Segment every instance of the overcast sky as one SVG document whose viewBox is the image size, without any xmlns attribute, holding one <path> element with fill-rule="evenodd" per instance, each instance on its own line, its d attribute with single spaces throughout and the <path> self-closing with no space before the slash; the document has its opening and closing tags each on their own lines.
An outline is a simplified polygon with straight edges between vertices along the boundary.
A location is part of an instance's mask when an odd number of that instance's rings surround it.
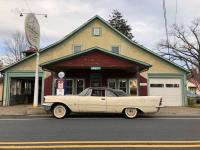
<svg viewBox="0 0 200 150">
<path fill-rule="evenodd" d="M 113 9 L 117 9 L 123 14 L 125 19 L 127 19 L 132 28 L 132 31 L 135 36 L 134 40 L 148 48 L 153 50 L 156 48 L 156 44 L 162 39 L 165 38 L 165 33 L 163 13 L 162 4 L 162 0 L 0 0 L 0 54 L 1 56 L 5 54 L 4 47 L 4 40 L 10 38 L 11 34 L 17 31 L 24 32 L 24 21 L 25 17 L 19 17 L 20 11 L 24 12 L 45 13 L 49 14 L 47 18 L 41 16 L 37 16 L 40 24 L 41 36 L 41 47 L 44 47 L 59 40 L 66 35 L 81 25 L 89 19 L 95 15 L 99 15 L 106 20 L 108 20 L 109 16 Z M 167 18 L 168 22 L 168 26 L 172 25 L 175 21 L 175 16 L 176 16 L 178 24 L 184 24 L 188 25 L 195 18 L 200 17 L 200 0 L 177 0 L 177 17 L 176 14 L 176 0 L 166 0 Z"/>
</svg>

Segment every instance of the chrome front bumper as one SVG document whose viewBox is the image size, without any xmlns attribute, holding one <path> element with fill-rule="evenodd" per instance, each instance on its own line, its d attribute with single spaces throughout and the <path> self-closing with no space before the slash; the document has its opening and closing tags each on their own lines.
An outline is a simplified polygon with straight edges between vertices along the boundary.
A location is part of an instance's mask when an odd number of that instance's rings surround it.
<svg viewBox="0 0 200 150">
<path fill-rule="evenodd" d="M 43 103 L 42 106 L 45 110 L 50 110 L 53 103 Z"/>
</svg>

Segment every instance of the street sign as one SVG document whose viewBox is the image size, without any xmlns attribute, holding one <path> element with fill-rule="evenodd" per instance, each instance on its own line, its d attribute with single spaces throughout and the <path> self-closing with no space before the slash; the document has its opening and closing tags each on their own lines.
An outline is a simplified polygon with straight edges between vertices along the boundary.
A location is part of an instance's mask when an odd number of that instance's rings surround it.
<svg viewBox="0 0 200 150">
<path fill-rule="evenodd" d="M 37 19 L 33 13 L 30 13 L 26 15 L 25 22 L 25 31 L 26 37 L 30 45 L 36 48 L 38 49 L 36 50 L 39 50 L 40 38 L 40 27 Z"/>
</svg>

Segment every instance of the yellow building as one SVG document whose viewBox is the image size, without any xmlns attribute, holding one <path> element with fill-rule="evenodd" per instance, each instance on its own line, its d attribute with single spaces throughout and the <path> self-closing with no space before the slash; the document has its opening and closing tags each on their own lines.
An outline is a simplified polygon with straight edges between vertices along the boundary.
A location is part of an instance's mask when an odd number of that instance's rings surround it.
<svg viewBox="0 0 200 150">
<path fill-rule="evenodd" d="M 108 24 L 105 20 L 98 16 L 94 16 L 84 24 L 59 41 L 40 50 L 40 84 L 40 99 L 42 103 L 44 95 L 55 95 L 58 87 L 58 72 L 65 72 L 64 83 L 64 94 L 77 94 L 87 87 L 93 86 L 97 87 L 102 86 L 124 90 L 128 94 L 137 96 L 144 95 L 162 95 L 164 105 L 169 106 L 179 106 L 186 105 L 186 74 L 189 71 L 174 63 L 169 61 L 141 45 L 132 41 Z M 23 103 L 32 103 L 33 97 L 35 63 L 36 55 L 33 53 L 22 60 L 1 70 L 4 76 L 4 82 L 3 105 L 5 106 Z"/>
</svg>

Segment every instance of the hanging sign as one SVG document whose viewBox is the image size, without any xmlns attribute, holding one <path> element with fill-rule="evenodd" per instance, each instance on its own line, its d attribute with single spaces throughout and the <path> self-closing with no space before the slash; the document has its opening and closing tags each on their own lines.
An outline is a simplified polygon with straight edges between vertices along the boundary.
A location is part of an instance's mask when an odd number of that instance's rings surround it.
<svg viewBox="0 0 200 150">
<path fill-rule="evenodd" d="M 40 39 L 40 27 L 37 19 L 33 13 L 30 13 L 26 15 L 25 22 L 25 31 L 26 37 L 30 45 L 36 48 L 37 48 L 37 50 L 39 49 Z"/>
</svg>

